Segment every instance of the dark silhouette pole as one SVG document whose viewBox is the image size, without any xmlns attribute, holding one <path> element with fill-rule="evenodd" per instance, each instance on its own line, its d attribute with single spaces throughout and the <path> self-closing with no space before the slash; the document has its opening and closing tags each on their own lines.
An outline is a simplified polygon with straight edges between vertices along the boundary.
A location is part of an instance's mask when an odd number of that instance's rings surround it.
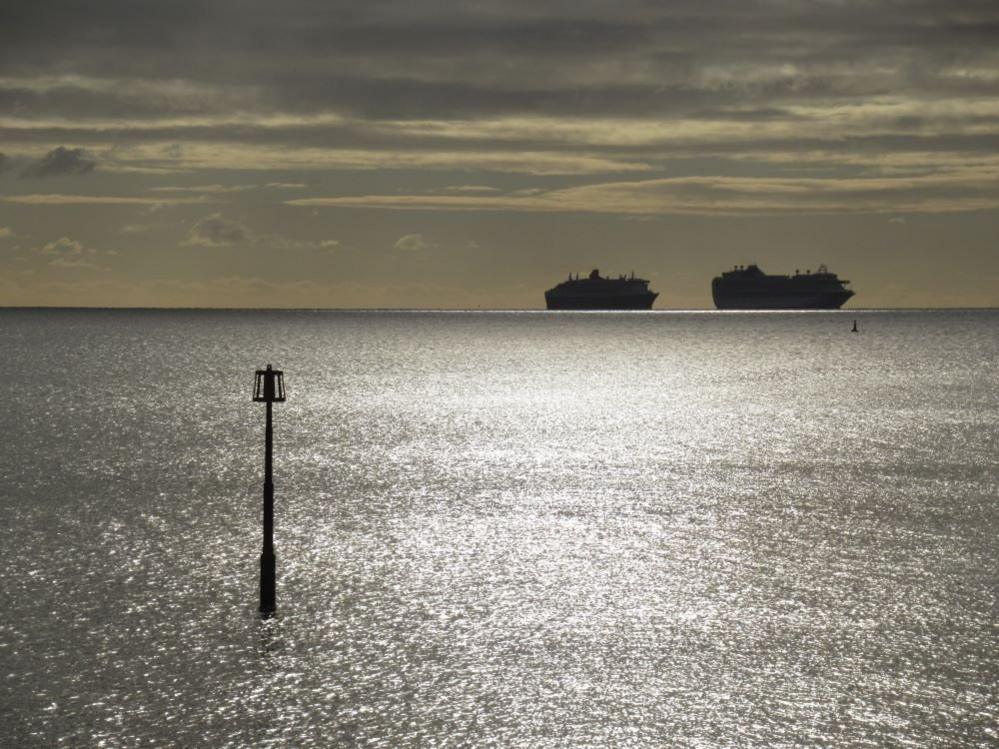
<svg viewBox="0 0 999 749">
<path fill-rule="evenodd" d="M 259 610 L 262 617 L 267 618 L 273 615 L 276 609 L 276 562 L 273 540 L 273 527 L 274 493 L 272 463 L 273 441 L 272 414 L 272 403 L 285 401 L 285 395 L 282 372 L 267 365 L 266 370 L 256 370 L 253 401 L 266 403 L 265 456 L 265 471 L 263 501 L 263 545 L 260 561 L 261 572 L 260 583 L 260 605 Z"/>
</svg>

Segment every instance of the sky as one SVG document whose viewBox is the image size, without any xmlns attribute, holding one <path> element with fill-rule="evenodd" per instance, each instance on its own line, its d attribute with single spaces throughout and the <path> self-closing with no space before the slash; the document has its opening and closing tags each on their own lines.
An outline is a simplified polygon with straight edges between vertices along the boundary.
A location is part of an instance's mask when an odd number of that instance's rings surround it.
<svg viewBox="0 0 999 749">
<path fill-rule="evenodd" d="M 767 272 L 786 273 L 827 265 L 857 291 L 850 308 L 999 306 L 999 4 L 993 0 L 636 0 L 296 1 L 3 0 L 0 20 L 0 306 L 540 308 L 544 290 L 573 273 L 637 273 L 660 295 L 655 308 L 711 308 L 710 278 L 737 264 L 757 263 Z"/>
</svg>

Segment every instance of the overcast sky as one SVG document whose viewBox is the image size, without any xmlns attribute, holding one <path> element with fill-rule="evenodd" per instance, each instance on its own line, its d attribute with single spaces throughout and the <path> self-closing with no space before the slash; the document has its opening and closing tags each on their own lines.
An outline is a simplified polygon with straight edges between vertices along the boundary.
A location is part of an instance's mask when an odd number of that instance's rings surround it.
<svg viewBox="0 0 999 749">
<path fill-rule="evenodd" d="M 999 306 L 999 4 L 994 0 L 877 0 L 465 1 L 157 2 L 4 0 L 0 13 L 0 305 L 411 307 L 542 307 L 544 290 L 573 272 L 637 272 L 661 294 L 656 308 L 710 307 L 710 277 L 735 264 L 757 262 L 770 273 L 812 269 L 822 263 L 851 281 L 857 295 L 848 306 Z"/>
</svg>

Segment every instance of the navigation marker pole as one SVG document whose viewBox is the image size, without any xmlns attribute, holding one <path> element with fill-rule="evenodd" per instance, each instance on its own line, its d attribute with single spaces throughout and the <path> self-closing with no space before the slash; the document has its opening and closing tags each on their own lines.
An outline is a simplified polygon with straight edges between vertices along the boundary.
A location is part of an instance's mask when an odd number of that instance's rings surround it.
<svg viewBox="0 0 999 749">
<path fill-rule="evenodd" d="M 260 613 L 263 618 L 270 618 L 276 611 L 276 563 L 273 540 L 273 526 L 274 492 L 272 468 L 273 435 L 272 422 L 272 403 L 285 401 L 285 394 L 282 371 L 273 369 L 268 364 L 266 370 L 256 370 L 253 402 L 266 402 L 265 457 L 265 474 L 263 500 L 263 547 L 260 559 L 261 574 L 260 581 Z"/>
</svg>

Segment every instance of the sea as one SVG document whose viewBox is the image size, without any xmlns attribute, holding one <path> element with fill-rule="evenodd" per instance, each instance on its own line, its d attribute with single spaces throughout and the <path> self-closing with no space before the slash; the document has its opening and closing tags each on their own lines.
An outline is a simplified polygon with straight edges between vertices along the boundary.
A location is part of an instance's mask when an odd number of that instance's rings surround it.
<svg viewBox="0 0 999 749">
<path fill-rule="evenodd" d="M 999 310 L 776 312 L 201 311 L 0 309 L 0 427 L 0 540 L 0 746 L 13 747 L 996 747 L 999 732 Z M 269 364 L 283 371 L 287 401 L 273 405 L 277 616 L 265 621 L 258 614 L 265 407 L 252 401 L 255 371 Z"/>
</svg>

